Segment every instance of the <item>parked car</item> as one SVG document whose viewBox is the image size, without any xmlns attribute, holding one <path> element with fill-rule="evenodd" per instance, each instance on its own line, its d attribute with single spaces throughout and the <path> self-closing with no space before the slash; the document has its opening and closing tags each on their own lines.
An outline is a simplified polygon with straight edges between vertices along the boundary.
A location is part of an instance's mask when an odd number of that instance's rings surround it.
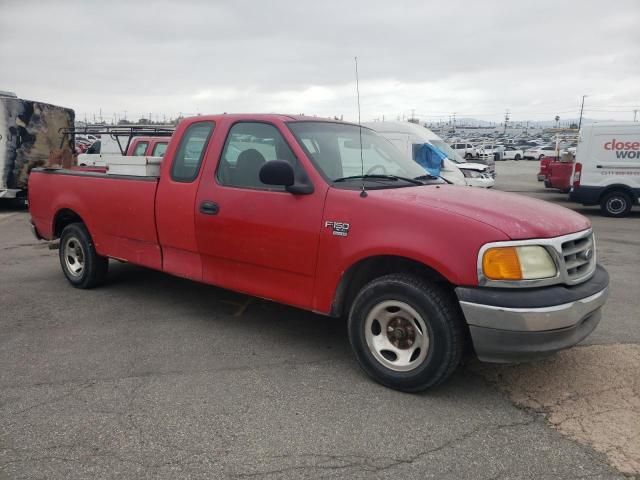
<svg viewBox="0 0 640 480">
<path fill-rule="evenodd" d="M 521 149 L 511 146 L 506 146 L 504 147 L 504 151 L 502 153 L 502 158 L 506 160 L 515 160 L 517 161 L 522 159 L 523 157 L 523 152 Z"/>
<path fill-rule="evenodd" d="M 569 197 L 573 201 L 587 205 L 599 205 L 603 214 L 612 217 L 624 217 L 630 213 L 633 206 L 638 204 L 640 196 L 640 123 L 632 122 L 605 122 L 591 124 L 581 128 L 573 174 L 573 187 Z"/>
<path fill-rule="evenodd" d="M 540 160 L 544 157 L 557 157 L 558 155 L 555 145 L 544 145 L 546 146 L 535 147 L 528 149 L 524 151 L 523 158 L 527 159 L 536 160 Z"/>
<path fill-rule="evenodd" d="M 516 194 L 449 184 L 426 176 L 423 169 L 371 129 L 352 124 L 315 118 L 283 115 L 224 114 L 183 119 L 173 134 L 158 175 L 119 175 L 68 170 L 35 169 L 29 179 L 31 219 L 36 236 L 48 240 L 59 238 L 59 258 L 63 273 L 72 286 L 83 289 L 96 287 L 106 279 L 111 258 L 327 315 L 348 317 L 347 330 L 353 351 L 363 370 L 381 384 L 404 391 L 421 391 L 446 380 L 459 365 L 467 340 L 480 360 L 494 362 L 522 360 L 566 348 L 583 340 L 597 327 L 608 291 L 608 274 L 597 262 L 590 220 L 572 210 Z"/>
<path fill-rule="evenodd" d="M 476 147 L 470 143 L 466 142 L 458 142 L 450 144 L 450 148 L 454 151 L 459 155 L 467 160 L 477 157 Z"/>
<path fill-rule="evenodd" d="M 501 160 L 505 160 L 503 155 L 505 148 L 502 144 L 495 144 L 487 143 L 489 144 L 484 144 L 478 147 L 478 155 L 480 159 L 484 159 L 493 158 L 494 161 Z"/>
</svg>

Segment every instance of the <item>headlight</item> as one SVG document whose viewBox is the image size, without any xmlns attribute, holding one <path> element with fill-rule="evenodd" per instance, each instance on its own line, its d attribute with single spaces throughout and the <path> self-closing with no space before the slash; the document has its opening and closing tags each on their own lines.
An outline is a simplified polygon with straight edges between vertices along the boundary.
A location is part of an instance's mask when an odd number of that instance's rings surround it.
<svg viewBox="0 0 640 480">
<path fill-rule="evenodd" d="M 557 269 L 553 260 L 545 248 L 541 246 L 513 246 L 511 247 L 492 247 L 485 251 L 482 260 L 482 268 L 484 276 L 488 279 L 493 280 L 527 280 L 549 278 L 557 275 Z"/>
</svg>

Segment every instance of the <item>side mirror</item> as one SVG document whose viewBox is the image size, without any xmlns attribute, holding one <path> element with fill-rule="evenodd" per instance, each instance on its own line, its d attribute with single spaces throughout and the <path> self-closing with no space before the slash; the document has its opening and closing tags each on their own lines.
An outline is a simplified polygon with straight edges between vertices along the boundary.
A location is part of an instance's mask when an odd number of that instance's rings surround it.
<svg viewBox="0 0 640 480">
<path fill-rule="evenodd" d="M 268 185 L 284 186 L 287 192 L 302 195 L 314 193 L 314 187 L 302 171 L 300 182 L 296 183 L 294 170 L 289 162 L 282 160 L 273 160 L 265 163 L 259 170 L 259 178 L 262 183 Z"/>
<path fill-rule="evenodd" d="M 273 160 L 265 163 L 259 170 L 259 178 L 262 183 L 269 185 L 274 185 L 288 187 L 292 186 L 295 182 L 294 171 L 291 165 L 287 162 L 283 160 Z"/>
</svg>

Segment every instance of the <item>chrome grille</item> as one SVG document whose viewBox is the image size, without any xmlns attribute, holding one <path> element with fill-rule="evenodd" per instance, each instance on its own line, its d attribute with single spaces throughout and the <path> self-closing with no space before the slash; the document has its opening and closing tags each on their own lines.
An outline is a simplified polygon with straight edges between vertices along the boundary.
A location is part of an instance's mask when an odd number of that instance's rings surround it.
<svg viewBox="0 0 640 480">
<path fill-rule="evenodd" d="M 594 271 L 596 264 L 595 245 L 592 231 L 586 231 L 582 237 L 573 238 L 561 244 L 561 253 L 563 262 L 562 266 L 564 269 L 566 280 L 570 283 L 577 283 L 587 277 Z"/>
</svg>

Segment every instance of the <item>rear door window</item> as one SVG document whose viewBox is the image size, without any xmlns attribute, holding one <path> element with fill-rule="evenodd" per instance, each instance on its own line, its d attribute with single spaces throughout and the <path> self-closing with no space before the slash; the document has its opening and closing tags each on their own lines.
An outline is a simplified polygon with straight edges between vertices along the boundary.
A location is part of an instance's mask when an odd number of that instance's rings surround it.
<svg viewBox="0 0 640 480">
<path fill-rule="evenodd" d="M 146 150 L 148 146 L 148 142 L 138 142 L 136 146 L 132 155 L 135 156 L 141 156 L 145 155 Z"/>
<path fill-rule="evenodd" d="M 157 143 L 154 147 L 152 152 L 152 156 L 159 157 L 163 157 L 165 152 L 167 148 L 168 143 L 163 142 L 161 143 Z"/>
<path fill-rule="evenodd" d="M 198 122 L 192 124 L 185 130 L 173 162 L 171 172 L 171 178 L 176 181 L 185 182 L 191 182 L 197 177 L 205 150 L 214 128 L 214 122 Z"/>
</svg>

